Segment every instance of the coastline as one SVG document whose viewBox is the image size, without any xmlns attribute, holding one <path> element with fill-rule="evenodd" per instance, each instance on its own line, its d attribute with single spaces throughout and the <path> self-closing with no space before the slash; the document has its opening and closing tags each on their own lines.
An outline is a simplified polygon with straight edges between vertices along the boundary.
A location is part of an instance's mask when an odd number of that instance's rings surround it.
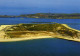
<svg viewBox="0 0 80 56">
<path fill-rule="evenodd" d="M 19 41 L 32 40 L 37 39 L 50 38 L 54 38 L 51 36 L 37 36 L 39 37 L 34 38 L 36 37 L 30 37 L 18 38 L 6 39 L 0 38 L 0 42 L 12 42 Z"/>
<path fill-rule="evenodd" d="M 71 40 L 72 41 L 80 42 L 80 39 L 77 38 L 74 38 L 74 39 L 69 36 L 62 36 L 61 34 L 57 34 L 53 32 L 48 32 L 46 31 L 46 32 L 44 32 L 44 34 L 42 34 L 42 32 L 41 33 L 39 32 L 40 35 L 38 35 L 36 34 L 36 35 L 31 35 L 30 33 L 29 36 L 28 35 L 23 35 L 21 36 L 22 38 L 19 37 L 19 38 L 9 38 L 7 39 L 7 38 L 0 38 L 0 42 L 15 42 L 15 41 L 34 40 L 34 39 L 43 39 L 43 38 L 59 38 L 59 39 Z M 80 31 L 75 29 L 74 29 L 68 26 L 67 24 L 62 24 L 63 26 L 71 30 L 70 30 L 79 32 L 80 35 Z M 6 28 L 5 27 L 7 27 L 7 26 L 13 26 L 13 25 L 3 25 L 0 27 L 0 31 Z M 4 34 L 2 34 L 2 32 L 1 32 L 0 37 L 3 36 Z M 34 31 L 35 32 L 35 31 Z M 4 33 L 4 32 L 3 32 Z M 10 33 L 10 32 L 9 32 Z M 26 37 L 27 36 L 27 37 Z"/>
<path fill-rule="evenodd" d="M 71 41 L 80 42 L 80 39 L 74 38 L 76 39 L 69 38 L 65 36 L 66 37 L 62 36 L 58 36 L 57 34 L 56 38 L 66 40 Z"/>
<path fill-rule="evenodd" d="M 10 42 L 23 41 L 28 40 L 41 39 L 50 38 L 54 38 L 66 40 L 73 41 L 80 42 L 80 39 L 75 39 L 69 38 L 65 36 L 65 39 L 64 36 L 58 35 L 54 35 L 52 36 L 34 36 L 30 37 L 18 38 L 12 38 L 6 39 L 0 38 L 0 42 Z"/>
</svg>

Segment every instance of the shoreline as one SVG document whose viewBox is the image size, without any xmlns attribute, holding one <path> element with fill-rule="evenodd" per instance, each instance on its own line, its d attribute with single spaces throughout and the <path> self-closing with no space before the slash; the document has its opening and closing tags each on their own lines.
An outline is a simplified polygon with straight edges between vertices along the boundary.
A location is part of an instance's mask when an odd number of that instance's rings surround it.
<svg viewBox="0 0 80 56">
<path fill-rule="evenodd" d="M 80 42 L 80 39 L 74 38 L 76 39 L 69 38 L 65 36 L 56 36 L 56 38 L 66 40 L 71 41 Z M 64 37 L 65 37 L 65 38 L 64 39 Z"/>
<path fill-rule="evenodd" d="M 0 38 L 0 42 L 11 42 L 20 41 L 31 40 L 38 39 L 51 38 L 55 38 L 51 36 L 37 36 L 39 37 L 34 38 L 36 37 L 30 37 L 18 38 L 6 39 Z"/>
<path fill-rule="evenodd" d="M 34 36 L 21 38 L 12 38 L 6 39 L 0 38 L 0 42 L 13 42 L 20 41 L 31 40 L 40 39 L 53 38 L 61 39 L 71 41 L 80 42 L 80 39 L 75 38 L 77 39 L 68 38 L 68 36 L 66 37 L 67 36 L 58 35 L 55 35 L 51 36 Z"/>
<path fill-rule="evenodd" d="M 57 34 L 53 32 L 46 32 L 48 31 L 44 32 L 45 31 L 42 32 L 41 30 L 41 33 L 40 32 L 40 30 L 38 33 L 41 35 L 32 35 L 30 34 L 29 36 L 27 35 L 22 35 L 25 37 L 20 38 L 21 37 L 17 38 L 10 38 L 6 39 L 8 38 L 3 39 L 5 38 L 0 38 L 0 42 L 13 42 L 18 41 L 31 40 L 37 39 L 50 38 L 55 38 L 68 40 L 79 42 L 80 42 L 80 39 L 76 38 L 73 39 L 73 38 L 67 35 L 65 36 L 60 35 L 62 34 Z M 70 27 L 66 24 L 62 24 L 62 26 L 63 26 L 70 30 L 74 31 L 79 32 L 80 35 L 80 31 Z M 14 25 L 1 25 L 0 30 L 0 31 L 5 29 L 5 27 L 12 26 Z M 3 37 L 1 36 L 5 35 L 3 31 L 3 34 L 1 31 L 0 37 Z M 34 31 L 32 32 L 36 32 L 37 31 Z M 40 34 L 43 33 L 45 34 Z M 27 36 L 28 36 L 27 38 L 26 36 Z M 20 32 L 20 31 L 19 30 L 19 32 Z M 27 30 L 27 32 L 28 32 L 28 31 Z M 9 33 L 10 33 L 10 32 L 9 31 Z"/>
</svg>

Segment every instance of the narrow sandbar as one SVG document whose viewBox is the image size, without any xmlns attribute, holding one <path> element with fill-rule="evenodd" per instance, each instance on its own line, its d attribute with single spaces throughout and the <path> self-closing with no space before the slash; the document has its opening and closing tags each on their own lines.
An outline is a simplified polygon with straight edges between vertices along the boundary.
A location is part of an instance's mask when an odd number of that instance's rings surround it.
<svg viewBox="0 0 80 56">
<path fill-rule="evenodd" d="M 0 38 L 0 42 L 12 42 L 17 41 L 30 40 L 38 39 L 49 38 L 54 38 L 51 36 L 40 36 L 36 37 L 37 36 L 33 37 L 28 37 L 20 38 L 16 38 L 6 39 Z"/>
</svg>

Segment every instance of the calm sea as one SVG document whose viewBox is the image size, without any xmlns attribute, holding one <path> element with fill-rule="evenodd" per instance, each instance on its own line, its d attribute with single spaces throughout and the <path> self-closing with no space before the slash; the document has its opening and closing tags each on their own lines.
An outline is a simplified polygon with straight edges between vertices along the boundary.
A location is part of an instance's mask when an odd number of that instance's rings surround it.
<svg viewBox="0 0 80 56">
<path fill-rule="evenodd" d="M 80 30 L 80 19 L 46 19 L 42 18 L 44 19 L 37 18 L 39 19 L 35 18 L 0 18 L 0 24 L 4 25 L 7 24 L 13 24 L 26 23 L 32 23 L 36 22 L 43 23 L 44 22 L 45 23 L 54 22 L 64 24 L 68 24 L 70 27 Z"/>
<path fill-rule="evenodd" d="M 3 42 L 5 43 L 1 42 L 0 43 L 0 56 L 80 56 L 80 43 L 78 42 L 71 41 L 59 39 L 54 38 L 51 38 L 47 39 L 43 39 L 31 40 L 25 41 L 11 42 Z M 38 23 L 43 22 L 47 23 L 52 22 L 61 23 L 64 24 L 62 23 L 67 24 L 71 27 L 79 30 L 80 30 L 80 19 L 43 19 L 29 18 L 23 18 L 25 19 L 21 18 L 0 18 L 0 22 L 1 26 L 3 24 L 14 24 L 25 23 L 29 23 L 40 22 Z"/>
</svg>

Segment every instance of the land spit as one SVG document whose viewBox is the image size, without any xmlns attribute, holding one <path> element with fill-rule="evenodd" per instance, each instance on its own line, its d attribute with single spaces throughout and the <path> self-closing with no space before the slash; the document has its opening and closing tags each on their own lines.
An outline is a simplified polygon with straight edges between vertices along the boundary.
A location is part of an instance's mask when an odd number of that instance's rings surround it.
<svg viewBox="0 0 80 56">
<path fill-rule="evenodd" d="M 80 31 L 72 28 L 65 24 L 62 24 L 57 23 L 53 24 L 24 24 L 10 25 L 1 25 L 0 28 L 0 42 L 6 42 L 17 41 L 26 40 L 30 40 L 44 38 L 59 38 L 64 39 L 71 40 L 75 41 L 80 42 Z"/>
</svg>

